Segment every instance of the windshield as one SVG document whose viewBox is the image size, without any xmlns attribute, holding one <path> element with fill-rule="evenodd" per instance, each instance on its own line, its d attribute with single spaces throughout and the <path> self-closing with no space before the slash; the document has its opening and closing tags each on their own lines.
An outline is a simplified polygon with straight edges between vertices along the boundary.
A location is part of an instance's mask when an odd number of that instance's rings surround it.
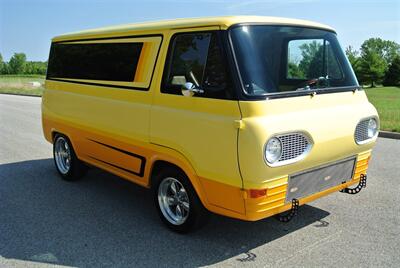
<svg viewBox="0 0 400 268">
<path fill-rule="evenodd" d="M 232 27 L 230 34 L 236 59 L 244 89 L 246 94 L 255 96 L 273 93 L 340 87 L 351 87 L 358 86 L 354 73 L 346 57 L 337 40 L 335 33 L 328 31 L 301 27 L 254 25 Z"/>
</svg>

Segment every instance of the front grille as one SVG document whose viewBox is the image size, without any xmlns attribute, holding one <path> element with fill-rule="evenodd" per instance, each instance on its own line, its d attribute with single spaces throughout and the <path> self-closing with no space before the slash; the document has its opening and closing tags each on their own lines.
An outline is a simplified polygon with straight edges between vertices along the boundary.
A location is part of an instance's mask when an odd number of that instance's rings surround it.
<svg viewBox="0 0 400 268">
<path fill-rule="evenodd" d="M 342 160 L 335 163 L 318 167 L 314 169 L 303 172 L 296 174 L 290 176 L 289 179 L 286 198 L 286 202 L 290 202 L 294 198 L 299 199 L 322 191 L 341 184 L 341 183 L 350 181 L 353 177 L 356 158 L 354 157 L 348 159 Z"/>
<path fill-rule="evenodd" d="M 359 122 L 356 128 L 355 135 L 355 139 L 357 143 L 360 143 L 365 141 L 371 138 L 369 137 L 368 136 L 368 124 L 370 119 L 366 119 Z"/>
<path fill-rule="evenodd" d="M 280 140 L 282 144 L 282 154 L 277 163 L 282 164 L 289 161 L 295 161 L 303 157 L 311 148 L 311 143 L 309 139 L 305 135 L 301 133 L 291 133 L 275 136 Z"/>
</svg>

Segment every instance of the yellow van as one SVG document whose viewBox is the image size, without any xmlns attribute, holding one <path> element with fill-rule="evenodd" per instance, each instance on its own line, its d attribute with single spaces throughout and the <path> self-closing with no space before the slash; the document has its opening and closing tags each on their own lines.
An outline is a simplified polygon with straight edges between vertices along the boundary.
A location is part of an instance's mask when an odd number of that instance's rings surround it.
<svg viewBox="0 0 400 268">
<path fill-rule="evenodd" d="M 185 232 L 195 229 L 204 221 L 208 211 L 234 218 L 253 221 L 278 214 L 283 222 L 295 215 L 298 206 L 333 192 L 342 191 L 355 194 L 365 187 L 368 162 L 378 134 L 379 120 L 375 108 L 370 104 L 337 40 L 335 31 L 330 27 L 317 23 L 299 20 L 267 17 L 232 16 L 151 22 L 90 30 L 58 36 L 52 39 L 45 89 L 42 101 L 42 119 L 45 138 L 53 144 L 56 169 L 65 180 L 79 179 L 89 166 L 95 166 L 153 190 L 155 204 L 164 223 L 174 231 Z"/>
</svg>

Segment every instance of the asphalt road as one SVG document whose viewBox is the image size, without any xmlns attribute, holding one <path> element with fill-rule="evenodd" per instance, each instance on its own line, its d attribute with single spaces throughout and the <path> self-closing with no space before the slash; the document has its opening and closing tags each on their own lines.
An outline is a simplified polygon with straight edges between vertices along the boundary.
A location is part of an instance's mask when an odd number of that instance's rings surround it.
<svg viewBox="0 0 400 268">
<path fill-rule="evenodd" d="M 57 265 L 85 267 L 172 266 L 227 266 L 315 267 L 319 266 L 342 267 L 398 267 L 400 260 L 400 197 L 399 192 L 400 140 L 379 139 L 370 166 L 367 187 L 357 195 L 336 193 L 301 207 L 298 216 L 289 223 L 281 223 L 272 218 L 256 222 L 245 222 L 213 215 L 208 224 L 198 232 L 186 236 L 173 233 L 163 227 L 154 208 L 149 191 L 97 169 L 92 169 L 83 180 L 73 183 L 63 182 L 57 174 L 52 159 L 52 147 L 43 139 L 40 118 L 40 98 L 5 95 L 0 95 L 0 266 L 15 266 L 19 267 Z"/>
</svg>

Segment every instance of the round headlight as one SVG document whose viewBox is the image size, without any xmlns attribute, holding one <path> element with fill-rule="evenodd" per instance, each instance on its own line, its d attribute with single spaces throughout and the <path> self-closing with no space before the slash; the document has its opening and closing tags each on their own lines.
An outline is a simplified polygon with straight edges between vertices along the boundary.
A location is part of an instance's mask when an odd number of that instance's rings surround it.
<svg viewBox="0 0 400 268">
<path fill-rule="evenodd" d="M 274 137 L 270 139 L 269 139 L 265 147 L 265 158 L 269 164 L 270 162 L 271 164 L 275 162 L 281 157 L 282 153 L 282 144 L 280 140 L 278 138 Z"/>
<path fill-rule="evenodd" d="M 372 118 L 370 120 L 369 118 L 368 125 L 368 137 L 370 138 L 374 137 L 377 133 L 378 129 L 378 124 L 376 120 L 377 119 Z"/>
</svg>

